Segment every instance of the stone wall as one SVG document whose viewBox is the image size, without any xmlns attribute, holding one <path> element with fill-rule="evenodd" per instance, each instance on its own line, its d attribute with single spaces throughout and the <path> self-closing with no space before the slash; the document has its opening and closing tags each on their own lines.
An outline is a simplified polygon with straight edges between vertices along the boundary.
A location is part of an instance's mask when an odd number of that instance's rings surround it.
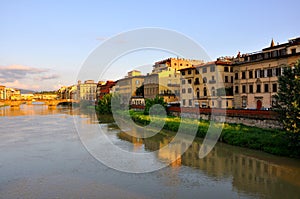
<svg viewBox="0 0 300 199">
<path fill-rule="evenodd" d="M 205 108 L 183 107 L 168 107 L 168 111 L 171 115 L 179 117 L 184 117 L 201 119 L 206 120 L 211 120 L 219 122 L 242 124 L 249 126 L 255 126 L 261 128 L 267 128 L 282 129 L 282 127 L 278 120 L 278 115 L 275 111 L 256 110 L 234 109 L 217 109 Z M 136 106 L 132 105 L 131 108 L 137 110 L 137 109 L 142 110 L 144 109 L 144 106 Z"/>
</svg>

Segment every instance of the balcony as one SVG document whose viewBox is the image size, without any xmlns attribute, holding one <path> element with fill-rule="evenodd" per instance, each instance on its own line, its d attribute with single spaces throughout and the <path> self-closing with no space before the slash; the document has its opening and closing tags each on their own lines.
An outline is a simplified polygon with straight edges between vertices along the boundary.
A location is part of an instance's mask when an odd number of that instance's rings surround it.
<svg viewBox="0 0 300 199">
<path fill-rule="evenodd" d="M 216 83 L 216 80 L 209 80 L 209 84 L 213 84 Z"/>
</svg>

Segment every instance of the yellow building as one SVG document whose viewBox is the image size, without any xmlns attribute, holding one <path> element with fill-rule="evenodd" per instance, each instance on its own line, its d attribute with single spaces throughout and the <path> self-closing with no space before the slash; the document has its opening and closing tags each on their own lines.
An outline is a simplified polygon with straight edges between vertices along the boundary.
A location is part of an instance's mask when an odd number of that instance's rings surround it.
<svg viewBox="0 0 300 199">
<path fill-rule="evenodd" d="M 21 100 L 27 100 L 32 101 L 34 97 L 34 94 L 30 93 L 26 93 L 28 94 L 21 94 Z"/>
<path fill-rule="evenodd" d="M 79 80 L 77 86 L 76 90 L 76 94 L 72 94 L 74 98 L 74 95 L 75 95 L 77 100 L 83 100 L 92 101 L 96 101 L 97 85 L 98 84 L 93 81 L 95 80 L 87 80 L 83 83 L 80 81 Z M 73 91 L 74 93 L 74 88 Z"/>
<path fill-rule="evenodd" d="M 5 100 L 6 98 L 5 86 L 0 85 L 0 100 Z"/>
<path fill-rule="evenodd" d="M 158 95 L 164 98 L 164 102 L 174 102 L 180 100 L 180 74 L 179 69 L 190 67 L 204 62 L 199 60 L 194 60 L 175 58 L 169 58 L 164 60 L 156 62 L 153 66 L 152 73 L 145 77 L 144 90 L 144 94 L 145 98 L 154 98 Z"/>
<path fill-rule="evenodd" d="M 118 81 L 114 89 L 115 91 L 116 92 L 120 94 L 121 98 L 121 103 L 124 104 L 129 104 L 130 102 L 131 97 L 136 96 L 136 90 L 144 84 L 144 76 L 140 74 L 142 73 L 139 71 L 136 70 L 128 72 L 128 74 L 125 78 L 118 80 Z"/>
<path fill-rule="evenodd" d="M 149 98 L 153 99 L 154 98 L 158 95 L 161 97 L 163 97 L 165 102 L 171 102 L 178 101 L 180 96 L 180 72 L 173 69 L 174 68 L 168 67 L 167 70 L 159 72 L 160 73 L 153 73 L 145 77 L 144 88 L 144 97 L 149 99 Z"/>
<path fill-rule="evenodd" d="M 278 77 L 282 75 L 284 66 L 293 66 L 300 57 L 300 37 L 293 39 L 291 39 L 286 43 L 275 45 L 273 39 L 270 46 L 270 47 L 262 49 L 262 51 L 248 54 L 238 55 L 235 61 L 234 68 L 234 108 L 263 109 L 271 108 L 275 101 L 274 95 L 278 92 Z"/>
<path fill-rule="evenodd" d="M 233 82 L 233 77 L 232 58 L 227 57 L 223 58 L 220 58 L 215 61 L 181 69 L 181 80 L 180 84 L 181 94 L 181 106 L 186 107 L 197 107 L 199 106 L 203 108 L 211 107 L 218 108 L 232 108 L 233 102 L 232 90 Z"/>
<path fill-rule="evenodd" d="M 21 93 L 19 89 L 11 88 L 5 88 L 6 101 L 7 100 L 20 100 L 21 98 Z"/>
<path fill-rule="evenodd" d="M 179 58 L 167 58 L 169 59 L 162 60 L 155 63 L 153 67 L 152 73 L 159 73 L 159 72 L 168 70 L 169 67 L 174 69 L 177 70 L 184 68 L 190 67 L 194 65 L 198 65 L 204 63 L 203 61 L 199 60 L 195 60 Z"/>
</svg>

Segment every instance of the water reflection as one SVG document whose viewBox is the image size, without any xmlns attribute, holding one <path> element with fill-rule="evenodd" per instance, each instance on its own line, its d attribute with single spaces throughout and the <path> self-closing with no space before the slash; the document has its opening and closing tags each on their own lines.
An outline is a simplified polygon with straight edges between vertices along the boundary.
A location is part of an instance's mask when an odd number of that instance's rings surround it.
<svg viewBox="0 0 300 199">
<path fill-rule="evenodd" d="M 69 125 L 65 125 L 61 124 L 61 118 L 67 115 L 75 115 L 82 118 L 81 122 L 88 126 L 99 125 L 98 123 L 109 123 L 107 130 L 111 137 L 115 137 L 118 141 L 126 143 L 132 147 L 125 147 L 137 152 L 154 151 L 158 151 L 154 158 L 160 161 L 165 162 L 170 159 L 173 163 L 167 168 L 154 173 L 144 175 L 145 179 L 139 182 L 141 187 L 137 186 L 136 190 L 140 190 L 146 184 L 150 190 L 156 190 L 158 194 L 154 197 L 159 197 L 162 189 L 168 189 L 168 187 L 179 187 L 192 186 L 194 182 L 197 191 L 208 187 L 202 184 L 213 184 L 220 182 L 227 186 L 229 185 L 229 190 L 223 190 L 225 196 L 234 193 L 242 193 L 242 195 L 266 198 L 299 198 L 300 194 L 300 161 L 295 159 L 279 157 L 260 152 L 232 146 L 220 143 L 203 159 L 199 159 L 198 155 L 201 144 L 201 140 L 196 140 L 191 144 L 183 155 L 180 155 L 183 149 L 187 147 L 184 138 L 171 146 L 171 150 L 159 150 L 170 143 L 174 137 L 171 132 L 163 132 L 152 137 L 144 139 L 129 135 L 125 132 L 121 132 L 113 122 L 112 116 L 95 115 L 93 110 L 86 110 L 72 109 L 65 107 L 59 107 L 54 110 L 49 110 L 47 106 L 43 105 L 22 105 L 19 110 L 11 110 L 9 106 L 0 108 L 0 116 L 2 128 L 9 124 L 11 128 L 22 128 L 17 132 L 2 133 L 1 141 L 3 142 L 2 152 L 10 147 L 17 151 L 16 153 L 22 153 L 15 145 L 17 143 L 16 139 L 22 139 L 19 143 L 18 147 L 24 146 L 24 143 L 40 143 L 39 147 L 43 150 L 42 152 L 37 150 L 29 144 L 26 145 L 26 150 L 30 149 L 35 158 L 42 157 L 43 153 L 47 148 L 53 150 L 52 159 L 48 157 L 39 162 L 42 166 L 33 169 L 32 173 L 39 169 L 44 169 L 48 168 L 59 154 L 64 153 L 61 156 L 62 160 L 71 154 L 64 152 L 67 145 L 73 151 L 79 148 L 74 140 L 70 141 L 65 139 L 69 136 Z M 91 176 L 108 174 L 104 181 L 110 180 L 113 175 L 116 179 L 111 183 L 116 185 L 118 181 L 123 180 L 124 187 L 131 178 L 133 185 L 136 179 L 131 176 L 123 174 L 118 175 L 110 173 L 107 174 L 107 168 L 98 171 L 97 169 L 91 171 Z M 49 117 L 33 117 L 38 127 L 37 129 L 31 120 L 29 125 L 24 125 L 26 121 L 27 117 L 20 117 L 16 120 L 10 117 L 27 116 L 35 116 L 51 115 Z M 57 139 L 54 139 L 53 129 L 43 133 L 43 137 L 39 135 L 41 128 L 50 128 L 52 125 L 57 129 Z M 84 158 L 78 160 L 79 164 L 86 163 L 85 168 L 90 171 L 92 167 L 85 159 L 86 155 Z M 190 196 L 192 195 L 192 189 L 180 190 L 180 192 Z M 13 167 L 0 162 L 0 168 L 8 170 Z M 168 197 L 177 196 L 175 192 L 167 191 Z M 63 173 L 66 171 L 59 166 L 54 170 Z M 15 174 L 12 170 L 10 175 L 6 178 L 11 179 L 15 178 Z M 2 153 L 2 160 L 10 158 L 6 153 Z M 81 178 L 76 179 L 79 181 L 86 178 L 86 174 L 82 174 Z M 23 165 L 25 163 L 23 153 L 18 161 L 23 160 Z M 28 163 L 31 167 L 23 168 L 28 172 L 33 166 Z M 132 135 L 138 135 L 138 132 L 133 129 Z M 75 153 L 70 157 L 77 158 L 78 154 Z M 14 139 L 10 137 L 13 133 L 17 134 Z M 52 143 L 57 143 L 57 146 L 52 148 Z M 102 179 L 101 177 L 96 177 L 95 181 Z M 199 181 L 203 182 L 200 185 L 195 183 Z M 33 130 L 35 134 L 29 135 Z M 69 146 L 74 144 L 74 149 Z M 4 140 L 13 139 L 9 142 Z M 115 143 L 123 144 L 114 140 Z M 68 164 L 70 168 L 73 163 Z M 32 185 L 34 188 L 38 183 Z M 70 117 L 69 124 L 72 124 Z M 15 191 L 14 186 L 11 192 Z M 74 170 L 79 169 L 74 166 Z M 153 180 L 151 177 L 159 179 Z M 210 191 L 214 191 L 213 186 Z M 75 196 L 70 193 L 70 197 Z M 24 139 L 19 138 L 23 135 Z M 162 184 L 166 187 L 161 188 Z M 15 123 L 17 120 L 20 124 Z M 3 171 L 2 175 L 6 176 Z M 71 159 L 63 163 L 69 162 Z M 43 164 L 46 160 L 47 164 Z M 52 115 L 59 115 L 54 117 Z"/>
<path fill-rule="evenodd" d="M 167 134 L 163 135 L 159 134 L 153 137 L 144 139 L 138 139 L 129 135 L 124 132 L 120 132 L 117 136 L 121 139 L 133 143 L 134 146 L 143 147 L 147 150 L 154 151 L 159 150 L 158 152 L 157 158 L 163 161 L 166 159 L 172 160 L 174 162 L 169 166 L 174 168 L 182 166 L 186 166 L 201 170 L 203 172 L 207 175 L 217 180 L 228 179 L 232 179 L 232 185 L 237 192 L 241 192 L 253 195 L 256 195 L 273 198 L 281 198 L 285 197 L 290 198 L 295 198 L 295 196 L 300 196 L 300 161 L 288 158 L 278 157 L 257 151 L 249 150 L 220 143 L 218 143 L 212 151 L 205 158 L 201 159 L 199 157 L 199 150 L 201 146 L 201 140 L 195 140 L 185 153 L 180 157 L 181 148 L 185 148 L 185 142 L 180 143 L 176 143 L 175 150 L 160 150 L 164 146 L 170 143 L 173 137 Z"/>
</svg>

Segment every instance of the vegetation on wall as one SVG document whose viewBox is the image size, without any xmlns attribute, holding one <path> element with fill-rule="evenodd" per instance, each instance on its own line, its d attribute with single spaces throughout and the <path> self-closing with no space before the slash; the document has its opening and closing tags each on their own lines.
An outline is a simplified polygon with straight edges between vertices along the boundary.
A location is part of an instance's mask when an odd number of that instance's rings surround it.
<svg viewBox="0 0 300 199">
<path fill-rule="evenodd" d="M 164 110 L 157 108 L 159 109 L 153 110 L 152 109 L 152 113 L 158 115 L 164 115 L 164 113 L 166 113 L 167 104 L 162 97 L 157 96 L 153 99 L 145 99 L 145 102 L 144 115 L 149 115 L 150 108 L 154 105 L 157 104 L 157 105 L 161 105 L 164 109 Z"/>
</svg>

